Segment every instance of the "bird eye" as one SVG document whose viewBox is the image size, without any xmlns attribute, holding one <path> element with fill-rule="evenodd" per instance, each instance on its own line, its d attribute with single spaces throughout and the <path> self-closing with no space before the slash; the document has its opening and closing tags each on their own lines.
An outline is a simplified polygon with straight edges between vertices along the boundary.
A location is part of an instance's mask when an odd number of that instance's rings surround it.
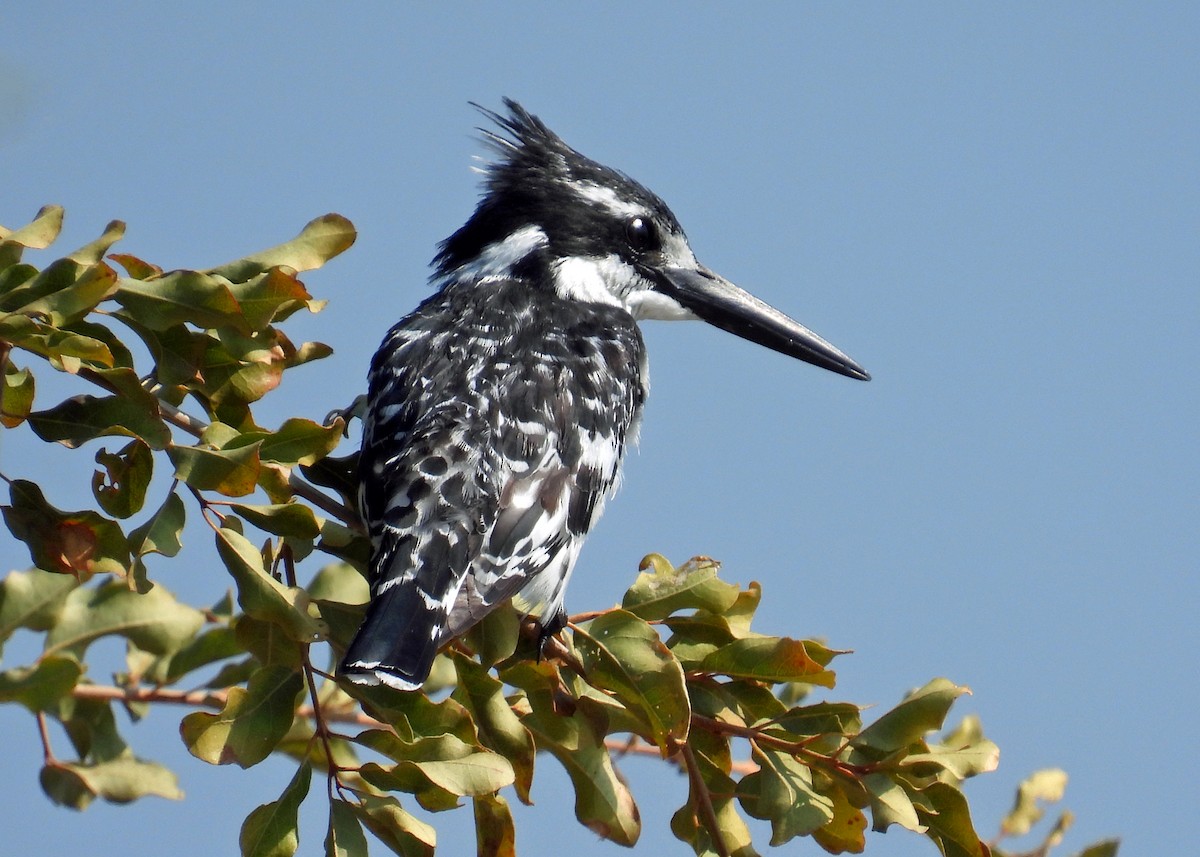
<svg viewBox="0 0 1200 857">
<path fill-rule="evenodd" d="M 660 243 L 658 232 L 653 222 L 645 218 L 639 216 L 629 219 L 626 223 L 626 236 L 630 246 L 635 252 L 644 252 L 659 249 Z"/>
</svg>

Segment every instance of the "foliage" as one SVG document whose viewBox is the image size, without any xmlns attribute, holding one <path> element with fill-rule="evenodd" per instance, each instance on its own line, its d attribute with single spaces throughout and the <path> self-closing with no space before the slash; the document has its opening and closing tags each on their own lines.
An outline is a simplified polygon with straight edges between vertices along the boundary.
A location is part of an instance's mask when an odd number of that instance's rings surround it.
<svg viewBox="0 0 1200 857">
<path fill-rule="evenodd" d="M 367 854 L 367 832 L 399 855 L 431 855 L 437 838 L 428 816 L 470 803 L 481 855 L 514 855 L 516 835 L 508 799 L 529 803 L 537 753 L 553 755 L 571 777 L 579 822 L 615 844 L 634 845 L 642 829 L 637 804 L 616 763 L 623 753 L 652 753 L 688 774 L 670 829 L 699 855 L 755 855 L 746 816 L 768 822 L 772 847 L 806 835 L 831 854 L 863 851 L 866 831 L 899 826 L 923 834 L 945 855 L 986 855 L 960 787 L 966 779 L 996 767 L 999 751 L 972 717 L 943 732 L 950 707 L 967 689 L 942 678 L 932 680 L 868 723 L 858 705 L 809 698 L 834 686 L 837 651 L 817 641 L 763 635 L 750 628 L 762 591 L 720 580 L 716 562 L 698 557 L 677 568 L 659 555 L 647 556 L 619 607 L 579 616 L 542 653 L 513 611 L 499 611 L 440 655 L 426 694 L 342 685 L 312 663 L 331 663 L 357 627 L 367 593 L 361 570 L 369 549 L 352 502 L 347 462 L 328 458 L 343 436 L 345 418 L 291 418 L 274 430 L 258 425 L 252 409 L 291 369 L 331 354 L 320 342 L 294 344 L 278 326 L 299 309 L 321 309 L 298 278 L 352 245 L 354 228 L 337 214 L 316 219 L 284 245 L 205 271 L 166 271 L 129 254 L 110 253 L 125 227 L 113 221 L 100 238 L 40 270 L 22 261 L 23 250 L 49 247 L 61 229 L 62 209 L 48 207 L 21 230 L 0 230 L 0 423 L 72 449 L 94 445 L 93 509 L 59 510 L 36 482 L 8 472 L 4 523 L 28 547 L 32 568 L 9 573 L 0 586 L 0 646 L 19 628 L 43 634 L 43 651 L 34 663 L 0 671 L 0 701 L 26 706 L 40 724 L 46 760 L 39 779 L 50 801 L 81 810 L 97 797 L 114 802 L 181 796 L 173 772 L 135 755 L 117 730 L 117 704 L 136 720 L 149 704 L 190 705 L 179 731 L 191 754 L 208 764 L 251 767 L 273 754 L 292 756 L 298 768 L 281 795 L 250 812 L 238 838 L 244 855 L 291 855 L 298 849 L 297 814 L 316 772 L 325 778 L 329 818 L 325 853 Z M 148 574 L 148 558 L 179 556 L 189 508 L 208 526 L 235 595 L 207 608 L 184 604 Z M 1020 835 L 1041 817 L 1040 801 L 1060 798 L 1063 776 L 1043 771 L 1025 783 L 1002 834 Z M 89 674 L 89 645 L 112 635 L 126 643 L 125 671 L 109 686 Z M 39 403 L 33 367 L 49 364 L 85 391 L 59 402 Z M 49 722 L 59 722 L 77 758 L 64 762 L 51 749 Z M 1056 845 L 1070 818 L 1064 814 L 1037 853 Z M 1091 857 L 1116 852 L 1114 842 L 1084 852 Z M 297 566 L 318 567 L 301 586 Z"/>
</svg>

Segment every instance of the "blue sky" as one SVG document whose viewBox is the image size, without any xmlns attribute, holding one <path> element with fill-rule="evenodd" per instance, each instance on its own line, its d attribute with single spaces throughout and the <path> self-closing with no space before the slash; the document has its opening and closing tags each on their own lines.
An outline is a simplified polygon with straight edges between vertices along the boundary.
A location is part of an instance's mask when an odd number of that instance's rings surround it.
<svg viewBox="0 0 1200 857">
<path fill-rule="evenodd" d="M 585 154 L 632 174 L 669 201 L 703 262 L 823 334 L 874 374 L 870 385 L 832 376 L 696 323 L 646 325 L 653 383 L 639 450 L 629 457 L 624 487 L 584 550 L 567 602 L 576 611 L 617 602 L 645 552 L 718 557 L 728 579 L 763 583 L 760 631 L 817 637 L 856 653 L 838 660 L 838 698 L 889 707 L 908 689 L 941 674 L 974 689 L 957 710 L 977 713 L 1002 751 L 1000 770 L 968 786 L 980 831 L 993 831 L 1019 779 L 1040 766 L 1061 766 L 1071 774 L 1066 803 L 1078 816 L 1063 853 L 1105 835 L 1123 836 L 1127 854 L 1175 853 L 1183 835 L 1179 811 L 1194 788 L 1197 621 L 1198 366 L 1200 325 L 1200 12 L 1194 4 L 810 5 L 651 4 L 434 7 L 211 3 L 194 12 L 172 4 L 23 4 L 0 13 L 0 223 L 17 227 L 51 201 L 68 209 L 61 252 L 90 241 L 114 217 L 129 223 L 121 249 L 168 267 L 210 266 L 291 237 L 309 218 L 337 210 L 359 227 L 357 246 L 306 281 L 327 311 L 292 325 L 292 336 L 329 342 L 333 358 L 294 372 L 259 415 L 267 424 L 297 413 L 318 418 L 362 391 L 368 359 L 387 327 L 421 300 L 433 247 L 465 220 L 476 198 L 477 115 L 466 104 L 516 97 Z M 269 762 L 248 773 L 208 767 L 186 755 L 175 733 L 181 710 L 160 710 L 125 734 L 139 753 L 175 766 L 188 799 L 72 812 L 51 807 L 36 785 L 40 751 L 32 718 L 12 706 L 0 708 L 0 828 L 11 853 L 162 854 L 232 853 L 240 819 L 287 784 L 289 765 Z M 537 807 L 517 815 L 522 855 L 618 853 L 574 822 L 564 776 L 544 758 L 533 787 Z M 93 452 L 44 449 L 24 430 L 0 436 L 0 470 L 43 480 L 62 508 L 86 499 Z M 666 828 L 687 784 L 657 762 L 625 764 L 646 821 L 640 853 L 685 853 Z M 184 597 L 213 602 L 229 584 L 196 532 L 193 561 L 152 566 L 152 576 Z M 927 842 L 898 829 L 868 842 L 868 853 L 933 854 Z M 468 851 L 469 810 L 436 818 L 448 855 Z M 318 853 L 325 819 L 316 799 L 305 817 L 301 853 Z M 0 535 L 1 572 L 28 564 L 23 548 Z M 36 650 L 19 639 L 6 649 L 5 669 Z"/>
</svg>

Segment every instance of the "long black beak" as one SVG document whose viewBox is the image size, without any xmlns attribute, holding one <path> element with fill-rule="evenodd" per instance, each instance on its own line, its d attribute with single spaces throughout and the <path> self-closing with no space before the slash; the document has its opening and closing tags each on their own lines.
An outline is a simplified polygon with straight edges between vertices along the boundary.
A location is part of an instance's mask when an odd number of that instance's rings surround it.
<svg viewBox="0 0 1200 857">
<path fill-rule="evenodd" d="M 715 273 L 703 267 L 692 268 L 668 267 L 659 270 L 661 290 L 701 319 L 719 328 L 776 351 L 842 375 L 866 381 L 870 380 L 870 375 L 846 354 L 801 324 Z"/>
</svg>

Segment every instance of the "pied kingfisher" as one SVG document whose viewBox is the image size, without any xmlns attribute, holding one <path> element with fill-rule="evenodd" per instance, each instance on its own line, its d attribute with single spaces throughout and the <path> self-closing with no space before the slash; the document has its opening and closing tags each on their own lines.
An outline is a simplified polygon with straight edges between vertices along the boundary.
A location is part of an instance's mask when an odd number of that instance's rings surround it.
<svg viewBox="0 0 1200 857">
<path fill-rule="evenodd" d="M 506 98 L 507 116 L 478 108 L 499 130 L 480 129 L 499 158 L 485 169 L 485 192 L 468 222 L 442 243 L 433 263 L 436 292 L 390 330 L 372 361 L 359 471 L 359 500 L 372 542 L 369 576 L 372 598 L 363 623 L 343 659 L 340 672 L 354 682 L 414 691 L 425 682 L 438 649 L 508 599 L 550 634 L 565 624 L 564 592 L 583 541 L 617 484 L 626 443 L 635 438 L 647 390 L 647 362 L 638 319 L 700 319 L 769 348 L 852 378 L 869 380 L 869 375 L 848 356 L 803 326 L 698 263 L 676 218 L 660 198 L 631 178 L 581 155 L 515 102 Z"/>
</svg>

